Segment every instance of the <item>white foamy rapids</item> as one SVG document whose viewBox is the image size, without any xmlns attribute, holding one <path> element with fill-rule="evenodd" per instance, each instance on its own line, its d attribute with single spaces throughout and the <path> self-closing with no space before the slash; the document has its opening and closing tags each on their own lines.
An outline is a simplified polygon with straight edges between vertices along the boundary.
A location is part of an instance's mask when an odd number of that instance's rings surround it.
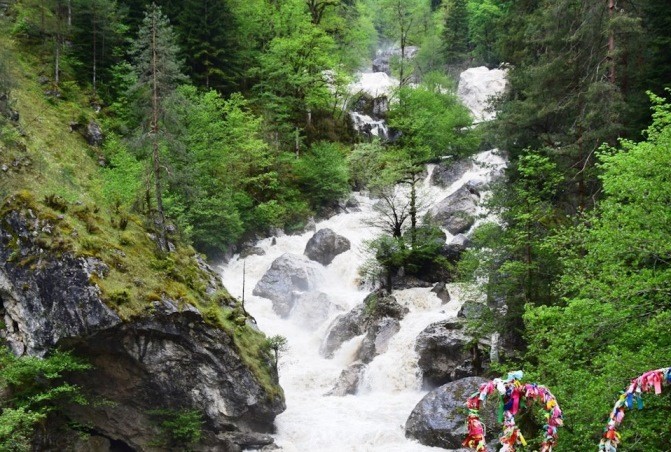
<svg viewBox="0 0 671 452">
<path fill-rule="evenodd" d="M 358 74 L 358 80 L 354 83 L 350 85 L 349 91 L 354 95 L 361 93 L 366 94 L 372 98 L 386 97 L 390 98 L 395 90 L 399 85 L 399 81 L 384 72 L 364 72 Z"/>
<path fill-rule="evenodd" d="M 501 95 L 505 90 L 507 83 L 507 71 L 504 69 L 490 69 L 483 67 L 469 68 L 461 73 L 458 88 L 457 94 L 462 103 L 470 109 L 475 123 L 491 120 L 495 118 L 496 114 L 491 108 L 491 98 Z"/>
<path fill-rule="evenodd" d="M 233 296 L 242 298 L 243 278 L 243 265 L 246 271 L 245 296 L 246 309 L 257 319 L 259 328 L 268 335 L 281 335 L 287 338 L 288 350 L 281 354 L 279 366 L 280 382 L 285 391 L 287 410 L 276 418 L 276 443 L 286 452 L 312 451 L 319 452 L 418 452 L 442 450 L 421 445 L 405 438 L 404 425 L 412 410 L 427 392 L 421 390 L 421 377 L 414 348 L 416 338 L 429 324 L 455 316 L 460 306 L 459 287 L 450 284 L 451 301 L 445 305 L 427 288 L 414 288 L 395 292 L 398 301 L 409 308 L 409 312 L 400 323 L 400 330 L 391 338 L 387 351 L 374 358 L 363 375 L 358 394 L 341 397 L 323 395 L 333 388 L 341 373 L 355 358 L 363 337 L 355 337 L 341 346 L 332 360 L 319 356 L 319 349 L 329 326 L 339 312 L 345 312 L 362 302 L 368 292 L 360 289 L 358 269 L 369 255 L 364 243 L 381 233 L 370 224 L 377 214 L 373 207 L 376 201 L 360 194 L 354 194 L 359 203 L 359 211 L 340 214 L 316 224 L 317 229 L 329 228 L 350 240 L 352 249 L 339 255 L 317 275 L 315 293 L 323 292 L 338 309 L 328 308 L 323 317 L 306 315 L 305 311 L 292 311 L 296 318 L 282 319 L 275 314 L 270 300 L 252 295 L 253 288 L 277 258 L 286 253 L 302 255 L 312 232 L 291 236 L 264 239 L 255 245 L 264 250 L 265 255 L 252 255 L 242 260 L 237 256 L 221 268 L 223 282 Z M 421 208 L 425 212 L 465 183 L 476 178 L 488 179 L 486 172 L 506 163 L 489 150 L 475 157 L 477 164 L 458 183 L 446 188 L 432 186 L 429 182 L 433 167 L 429 166 L 429 174 L 418 190 L 426 193 L 427 202 Z M 305 318 L 324 320 L 321 324 L 304 325 Z"/>
<path fill-rule="evenodd" d="M 389 134 L 388 131 L 388 126 L 384 120 L 376 120 L 371 117 L 370 116 L 355 112 L 350 112 L 350 115 L 354 129 L 358 132 L 367 134 L 371 136 L 378 137 L 382 139 L 387 139 Z"/>
</svg>

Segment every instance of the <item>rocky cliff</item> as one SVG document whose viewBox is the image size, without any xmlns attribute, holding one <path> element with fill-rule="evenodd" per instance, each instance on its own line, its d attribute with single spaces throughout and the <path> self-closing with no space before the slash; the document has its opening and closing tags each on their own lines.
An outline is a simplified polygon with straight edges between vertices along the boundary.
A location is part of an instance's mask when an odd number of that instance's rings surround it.
<svg viewBox="0 0 671 452">
<path fill-rule="evenodd" d="M 90 399 L 104 402 L 72 407 L 65 411 L 69 419 L 86 425 L 89 432 L 102 439 L 102 446 L 83 446 L 85 450 L 110 450 L 111 444 L 122 445 L 128 450 L 154 450 L 159 430 L 151 414 L 157 410 L 194 410 L 201 414 L 204 429 L 201 444 L 194 446 L 200 450 L 236 451 L 242 447 L 262 446 L 273 441 L 265 433 L 272 431 L 274 417 L 285 409 L 283 395 L 272 372 L 271 357 L 260 347 L 242 347 L 242 343 L 263 342 L 263 337 L 239 311 L 230 296 L 202 297 L 211 300 L 207 309 L 190 303 L 188 297 L 180 298 L 163 293 L 131 314 L 118 308 L 119 292 L 110 297 L 100 286 L 110 274 L 110 263 L 103 258 L 80 252 L 63 244 L 69 229 L 63 223 L 66 219 L 22 196 L 14 196 L 5 202 L 0 213 L 0 315 L 3 319 L 1 335 L 16 354 L 43 356 L 56 348 L 66 348 L 94 365 L 92 370 L 74 377 Z M 212 272 L 201 264 L 201 291 L 222 294 L 222 288 Z M 63 436 L 46 434 L 40 440 L 41 450 L 62 448 Z"/>
</svg>

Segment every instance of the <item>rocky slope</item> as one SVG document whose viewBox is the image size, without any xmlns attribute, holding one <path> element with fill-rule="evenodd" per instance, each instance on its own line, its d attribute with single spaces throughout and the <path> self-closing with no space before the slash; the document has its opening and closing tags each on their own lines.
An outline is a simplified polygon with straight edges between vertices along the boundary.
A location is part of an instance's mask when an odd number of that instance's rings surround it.
<svg viewBox="0 0 671 452">
<path fill-rule="evenodd" d="M 149 450 L 159 434 L 152 412 L 156 410 L 195 410 L 203 416 L 203 441 L 195 447 L 201 450 L 234 451 L 247 446 L 261 446 L 273 441 L 265 433 L 272 431 L 274 417 L 285 409 L 282 392 L 271 369 L 270 356 L 259 349 L 257 356 L 250 356 L 251 347 L 241 348 L 240 338 L 262 340 L 236 308 L 235 301 L 224 293 L 212 271 L 200 264 L 202 289 L 212 292 L 211 303 L 206 309 L 165 293 L 158 299 L 147 303 L 143 312 L 121 315 L 118 304 L 124 301 L 110 295 L 100 287 L 111 272 L 110 264 L 100 257 L 80 253 L 64 244 L 65 221 L 25 195 L 9 197 L 0 212 L 0 313 L 4 321 L 1 335 L 16 354 L 43 356 L 58 347 L 70 350 L 93 365 L 93 370 L 76 376 L 75 380 L 92 400 L 103 400 L 107 403 L 78 406 L 65 410 L 69 419 L 85 424 L 95 437 L 103 437 L 102 450 L 113 441 L 135 450 Z M 60 433 L 50 432 L 41 438 L 41 448 L 52 448 L 64 441 Z M 227 319 L 236 316 L 232 325 Z"/>
</svg>

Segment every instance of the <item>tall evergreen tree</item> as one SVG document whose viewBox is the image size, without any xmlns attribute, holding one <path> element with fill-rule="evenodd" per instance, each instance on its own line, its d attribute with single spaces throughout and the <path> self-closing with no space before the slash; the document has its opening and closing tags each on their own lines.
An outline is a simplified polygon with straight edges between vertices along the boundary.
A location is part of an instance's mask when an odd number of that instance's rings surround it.
<svg viewBox="0 0 671 452">
<path fill-rule="evenodd" d="M 237 28 L 236 20 L 226 2 L 221 0 L 188 0 L 184 2 L 182 11 L 177 19 L 177 28 L 183 53 L 189 73 L 194 82 L 208 88 L 213 88 L 223 92 L 230 92 L 234 90 L 240 78 L 241 68 L 238 63 L 236 42 Z"/>
<path fill-rule="evenodd" d="M 466 59 L 468 50 L 469 26 L 467 4 L 467 0 L 446 0 L 444 6 L 444 15 L 443 42 L 445 58 L 448 64 L 460 63 Z"/>
<path fill-rule="evenodd" d="M 165 214 L 163 204 L 163 165 L 161 159 L 161 147 L 165 145 L 165 101 L 174 91 L 178 83 L 185 80 L 178 57 L 179 51 L 173 30 L 167 18 L 156 4 L 152 4 L 147 10 L 132 51 L 134 67 L 137 77 L 137 84 L 133 87 L 141 109 L 145 111 L 148 119 L 142 126 L 142 130 L 149 139 L 151 147 L 151 162 L 154 192 L 156 203 L 155 223 L 157 228 L 157 244 L 160 251 L 164 252 L 168 250 L 166 234 Z"/>
<path fill-rule="evenodd" d="M 85 68 L 77 73 L 85 77 L 91 84 L 93 91 L 97 93 L 99 83 L 106 73 L 118 59 L 118 50 L 121 45 L 128 30 L 124 23 L 125 14 L 119 7 L 116 1 L 102 0 L 76 0 L 72 3 L 73 13 L 72 25 L 73 29 L 73 52 Z"/>
</svg>

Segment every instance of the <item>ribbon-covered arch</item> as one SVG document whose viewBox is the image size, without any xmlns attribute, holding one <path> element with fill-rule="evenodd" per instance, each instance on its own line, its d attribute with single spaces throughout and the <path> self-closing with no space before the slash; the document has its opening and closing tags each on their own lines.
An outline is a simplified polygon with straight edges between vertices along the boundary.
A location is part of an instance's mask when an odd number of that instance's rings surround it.
<svg viewBox="0 0 671 452">
<path fill-rule="evenodd" d="M 467 401 L 469 412 L 467 421 L 468 435 L 463 442 L 464 446 L 480 452 L 487 452 L 484 424 L 480 420 L 479 412 L 481 404 L 485 402 L 490 395 L 497 391 L 500 397 L 499 420 L 503 422 L 504 428 L 503 433 L 499 440 L 502 446 L 501 452 L 514 452 L 517 444 L 526 445 L 526 441 L 515 423 L 515 417 L 523 400 L 532 401 L 540 401 L 543 405 L 545 412 L 544 438 L 541 447 L 541 452 L 551 452 L 557 441 L 559 427 L 563 425 L 562 413 L 556 399 L 547 387 L 535 384 L 524 384 L 520 381 L 524 374 L 520 371 L 510 373 L 506 379 L 497 378 L 480 386 L 479 391 L 473 394 Z"/>
<path fill-rule="evenodd" d="M 654 390 L 655 394 L 661 394 L 663 384 L 671 384 L 671 367 L 649 371 L 634 379 L 624 393 L 618 398 L 610 415 L 609 421 L 599 445 L 599 451 L 608 452 L 616 452 L 618 446 L 620 442 L 620 435 L 617 431 L 617 427 L 622 423 L 626 408 L 632 409 L 635 402 L 639 410 L 643 408 L 642 393 Z"/>
</svg>

